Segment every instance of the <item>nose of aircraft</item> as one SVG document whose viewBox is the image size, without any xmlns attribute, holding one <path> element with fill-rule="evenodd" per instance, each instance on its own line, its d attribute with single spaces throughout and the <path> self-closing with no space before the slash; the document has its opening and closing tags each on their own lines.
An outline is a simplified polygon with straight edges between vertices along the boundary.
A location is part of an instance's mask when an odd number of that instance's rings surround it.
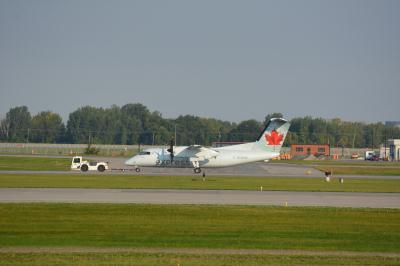
<svg viewBox="0 0 400 266">
<path fill-rule="evenodd" d="M 125 165 L 135 165 L 136 163 L 136 159 L 135 158 L 136 156 L 133 157 L 125 161 Z"/>
</svg>

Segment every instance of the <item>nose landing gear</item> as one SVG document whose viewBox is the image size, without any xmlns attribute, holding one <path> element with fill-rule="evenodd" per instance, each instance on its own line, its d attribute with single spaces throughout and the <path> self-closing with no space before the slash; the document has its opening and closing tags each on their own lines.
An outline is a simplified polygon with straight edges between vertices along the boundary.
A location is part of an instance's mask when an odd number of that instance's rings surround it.
<svg viewBox="0 0 400 266">
<path fill-rule="evenodd" d="M 193 172 L 197 174 L 201 173 L 201 168 L 194 168 L 193 170 L 195 171 Z"/>
</svg>

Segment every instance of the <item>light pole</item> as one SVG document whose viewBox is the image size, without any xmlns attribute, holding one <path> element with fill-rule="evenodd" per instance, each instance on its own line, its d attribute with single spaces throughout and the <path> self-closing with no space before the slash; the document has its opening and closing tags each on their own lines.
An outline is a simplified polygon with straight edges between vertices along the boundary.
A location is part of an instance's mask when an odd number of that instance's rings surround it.
<svg viewBox="0 0 400 266">
<path fill-rule="evenodd" d="M 176 124 L 175 125 L 174 135 L 175 145 L 177 145 L 177 140 L 176 136 L 177 138 Z"/>
</svg>

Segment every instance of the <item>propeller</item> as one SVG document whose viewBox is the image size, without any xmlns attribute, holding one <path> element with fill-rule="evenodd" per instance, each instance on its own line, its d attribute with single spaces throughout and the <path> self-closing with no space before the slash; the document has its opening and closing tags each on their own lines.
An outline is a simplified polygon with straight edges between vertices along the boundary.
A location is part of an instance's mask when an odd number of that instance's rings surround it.
<svg viewBox="0 0 400 266">
<path fill-rule="evenodd" d="M 174 157 L 174 152 L 173 148 L 175 144 L 175 142 L 174 138 L 171 138 L 170 142 L 170 146 L 169 149 L 166 150 L 170 153 L 171 164 L 172 164 Z"/>
</svg>

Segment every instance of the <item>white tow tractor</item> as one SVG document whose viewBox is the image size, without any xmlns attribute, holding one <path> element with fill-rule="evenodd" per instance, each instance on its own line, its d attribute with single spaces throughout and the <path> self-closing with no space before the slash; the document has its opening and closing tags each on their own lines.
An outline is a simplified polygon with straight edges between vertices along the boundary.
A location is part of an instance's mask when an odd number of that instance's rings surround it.
<svg viewBox="0 0 400 266">
<path fill-rule="evenodd" d="M 81 156 L 77 156 L 73 157 L 71 165 L 71 170 L 79 170 L 83 172 L 90 171 L 95 171 L 104 172 L 104 171 L 109 169 L 108 164 L 107 162 L 94 162 L 84 161 Z"/>
</svg>

